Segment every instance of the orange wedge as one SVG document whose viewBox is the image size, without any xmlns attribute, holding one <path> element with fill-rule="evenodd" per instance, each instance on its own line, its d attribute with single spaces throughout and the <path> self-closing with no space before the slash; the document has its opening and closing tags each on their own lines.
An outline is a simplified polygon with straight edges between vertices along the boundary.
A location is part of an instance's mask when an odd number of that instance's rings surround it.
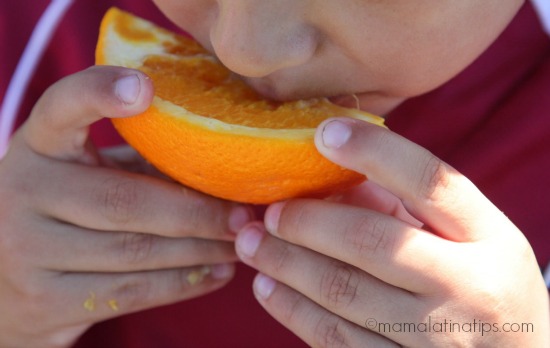
<svg viewBox="0 0 550 348">
<path fill-rule="evenodd" d="M 295 197 L 321 197 L 357 184 L 365 180 L 364 176 L 331 163 L 317 152 L 313 140 L 315 129 L 323 120 L 332 116 L 347 116 L 382 125 L 383 119 L 357 110 L 339 107 L 324 99 L 301 100 L 292 102 L 276 102 L 264 99 L 228 70 L 213 56 L 192 39 L 170 32 L 150 22 L 113 7 L 106 14 L 102 22 L 96 52 L 96 64 L 122 66 L 141 70 L 152 78 L 155 88 L 155 98 L 147 111 L 137 116 L 113 120 L 114 126 L 130 145 L 161 171 L 182 184 L 211 195 L 234 201 L 262 204 Z"/>
</svg>

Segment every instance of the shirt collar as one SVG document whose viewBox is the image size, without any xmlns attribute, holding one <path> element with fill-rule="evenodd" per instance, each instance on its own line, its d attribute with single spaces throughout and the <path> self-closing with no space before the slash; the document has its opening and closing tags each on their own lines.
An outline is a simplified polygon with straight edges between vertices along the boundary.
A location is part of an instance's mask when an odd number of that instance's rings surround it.
<svg viewBox="0 0 550 348">
<path fill-rule="evenodd" d="M 550 35 L 550 1 L 548 0 L 531 0 L 538 15 L 542 25 L 546 33 Z"/>
</svg>

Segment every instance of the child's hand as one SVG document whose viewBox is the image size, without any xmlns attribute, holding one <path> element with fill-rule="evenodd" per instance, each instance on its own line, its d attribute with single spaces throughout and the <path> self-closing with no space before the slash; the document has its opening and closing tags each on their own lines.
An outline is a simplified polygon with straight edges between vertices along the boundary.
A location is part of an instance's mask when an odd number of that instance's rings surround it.
<svg viewBox="0 0 550 348">
<path fill-rule="evenodd" d="M 132 70 L 110 67 L 94 67 L 62 80 L 50 88 L 36 105 L 30 118 L 14 137 L 9 152 L 0 164 L 0 347 L 67 347 L 92 324 L 108 318 L 205 294 L 225 285 L 233 274 L 233 262 L 237 259 L 231 242 L 234 238 L 230 232 L 243 226 L 249 215 L 244 207 L 211 198 L 162 179 L 115 169 L 117 161 L 100 156 L 88 141 L 88 125 L 102 117 L 126 117 L 144 110 L 152 100 L 152 84 L 143 74 Z"/>
<path fill-rule="evenodd" d="M 318 347 L 334 346 L 343 347 L 513 346 L 540 347 L 549 345 L 549 311 L 548 294 L 531 248 L 520 231 L 463 176 L 425 150 L 382 128 L 347 119 L 325 121 L 316 135 L 317 148 L 328 158 L 337 163 L 368 175 L 371 181 L 341 199 L 345 204 L 333 201 L 297 200 L 272 205 L 266 213 L 265 222 L 269 235 L 258 222 L 243 229 L 237 239 L 237 251 L 241 259 L 264 274 L 256 278 L 254 288 L 258 300 L 270 314 L 309 344 Z"/>
</svg>

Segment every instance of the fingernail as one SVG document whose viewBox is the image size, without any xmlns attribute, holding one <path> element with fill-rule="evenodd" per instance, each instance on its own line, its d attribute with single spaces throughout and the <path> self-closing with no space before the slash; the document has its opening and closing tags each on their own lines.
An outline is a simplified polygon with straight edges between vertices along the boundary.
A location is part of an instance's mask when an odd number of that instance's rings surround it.
<svg viewBox="0 0 550 348">
<path fill-rule="evenodd" d="M 273 292 L 273 291 L 277 282 L 272 278 L 261 273 L 256 276 L 254 282 L 254 286 L 255 292 L 260 298 L 264 300 L 268 299 Z"/>
<path fill-rule="evenodd" d="M 240 231 L 246 224 L 252 221 L 253 217 L 250 210 L 243 206 L 236 206 L 231 212 L 229 216 L 228 221 L 229 228 L 231 232 L 236 233 Z"/>
<path fill-rule="evenodd" d="M 344 145 L 351 137 L 352 131 L 349 125 L 341 121 L 333 120 L 326 124 L 323 129 L 322 133 L 322 137 L 323 143 L 325 147 L 333 149 L 337 149 Z"/>
<path fill-rule="evenodd" d="M 138 76 L 134 74 L 135 75 L 129 75 L 118 78 L 115 84 L 115 94 L 123 103 L 128 104 L 134 104 L 137 100 L 139 96 L 141 88 L 140 80 Z"/>
<path fill-rule="evenodd" d="M 238 253 L 248 258 L 254 257 L 257 251 L 263 237 L 263 233 L 255 226 L 251 226 L 240 232 L 238 236 L 236 242 L 236 248 Z"/>
<path fill-rule="evenodd" d="M 211 275 L 213 279 L 225 279 L 230 278 L 233 274 L 233 269 L 232 265 L 228 264 L 216 264 L 218 265 L 213 265 L 211 268 Z"/>
<path fill-rule="evenodd" d="M 264 221 L 267 231 L 272 234 L 276 235 L 278 230 L 279 222 L 282 210 L 286 202 L 279 202 L 273 204 L 269 206 L 265 214 Z"/>
</svg>

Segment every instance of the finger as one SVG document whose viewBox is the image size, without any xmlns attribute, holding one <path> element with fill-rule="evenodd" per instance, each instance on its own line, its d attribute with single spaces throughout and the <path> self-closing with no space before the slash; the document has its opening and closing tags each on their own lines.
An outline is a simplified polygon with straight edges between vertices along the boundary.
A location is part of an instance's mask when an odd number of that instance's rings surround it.
<svg viewBox="0 0 550 348">
<path fill-rule="evenodd" d="M 415 316 L 411 313 L 418 313 L 423 306 L 416 296 L 407 291 L 392 286 L 352 266 L 306 249 L 274 238 L 261 231 L 258 225 L 250 225 L 239 234 L 236 244 L 238 253 L 243 261 L 263 273 L 287 285 L 334 314 L 360 326 L 364 324 L 366 314 L 385 322 L 397 321 L 399 319 L 405 319 L 403 313 L 407 316 Z M 260 242 L 255 251 L 253 249 L 258 240 Z M 388 337 L 394 339 L 398 338 L 389 333 Z M 399 342 L 410 345 L 412 341 Z"/>
<path fill-rule="evenodd" d="M 425 293 L 441 283 L 441 274 L 449 274 L 447 261 L 458 255 L 457 245 L 447 240 L 426 232 L 393 217 L 369 210 L 318 200 L 293 200 L 272 205 L 267 210 L 265 216 L 265 225 L 270 233 L 293 244 L 300 245 L 349 264 L 367 272 L 389 284 L 414 292 Z M 426 269 L 432 270 L 426 273 Z"/>
<path fill-rule="evenodd" d="M 126 314 L 197 297 L 211 292 L 224 286 L 234 276 L 234 264 L 221 264 L 199 267 L 128 273 L 102 273 L 98 274 L 86 273 L 54 273 L 51 280 L 56 286 L 52 291 L 57 295 L 45 296 L 45 300 L 54 301 L 51 305 L 62 313 L 67 323 L 74 323 L 79 321 L 83 323 L 95 322 Z"/>
<path fill-rule="evenodd" d="M 50 87 L 39 100 L 32 112 L 28 122 L 23 127 L 23 137 L 28 145 L 36 152 L 46 156 L 67 160 L 85 160 L 90 155 L 87 149 L 88 131 L 88 126 L 100 119 L 106 117 L 125 117 L 134 115 L 145 110 L 151 102 L 153 97 L 153 88 L 151 80 L 143 73 L 135 70 L 116 67 L 96 66 L 65 78 Z"/>
<path fill-rule="evenodd" d="M 142 175 L 103 168 L 86 166 L 77 163 L 61 162 L 42 157 L 35 160 L 45 162 L 40 166 L 45 171 L 25 173 L 32 177 L 25 181 L 35 183 L 31 191 L 23 194 L 32 195 L 30 202 L 44 215 L 52 217 L 58 220 L 85 228 L 96 230 L 150 233 L 170 237 L 194 236 L 209 239 L 234 240 L 233 231 L 237 231 L 254 217 L 252 210 L 242 205 L 217 199 L 183 187 L 178 184 Z M 71 197 L 71 199 L 51 199 L 51 197 Z M 47 180 L 43 180 L 45 175 L 49 176 Z"/>
<path fill-rule="evenodd" d="M 280 283 L 265 275 L 259 274 L 254 281 L 254 292 L 257 299 L 262 306 L 270 315 L 312 347 L 397 347 L 401 346 L 384 337 L 352 323 L 324 309 L 293 289 Z"/>
<path fill-rule="evenodd" d="M 101 160 L 101 164 L 108 167 L 128 171 L 130 172 L 144 174 L 160 178 L 170 181 L 172 181 L 169 177 L 162 173 L 140 155 L 135 149 L 125 143 L 124 145 L 114 146 L 100 149 L 99 152 Z"/>
<path fill-rule="evenodd" d="M 320 125 L 315 137 L 316 146 L 321 153 L 333 162 L 367 175 L 372 180 L 402 199 L 405 206 L 415 217 L 429 225 L 433 229 L 447 238 L 460 241 L 481 239 L 483 233 L 500 229 L 494 227 L 507 222 L 503 214 L 490 203 L 468 179 L 421 147 L 386 129 L 352 119 L 340 118 L 327 120 Z"/>
<path fill-rule="evenodd" d="M 372 181 L 368 180 L 356 186 L 326 198 L 325 200 L 364 208 L 376 211 L 380 213 L 392 216 L 419 228 L 423 227 L 423 223 L 412 216 L 405 208 L 402 201 L 400 199 Z"/>
<path fill-rule="evenodd" d="M 65 272 L 129 272 L 187 267 L 200 265 L 233 262 L 238 261 L 234 250 L 233 243 L 193 238 L 166 238 L 144 233 L 99 231 L 83 229 L 67 224 L 61 224 L 43 219 L 37 229 L 33 230 L 33 237 L 26 242 L 26 248 L 21 250 L 34 250 L 23 257 L 30 263 L 44 269 Z"/>
</svg>

